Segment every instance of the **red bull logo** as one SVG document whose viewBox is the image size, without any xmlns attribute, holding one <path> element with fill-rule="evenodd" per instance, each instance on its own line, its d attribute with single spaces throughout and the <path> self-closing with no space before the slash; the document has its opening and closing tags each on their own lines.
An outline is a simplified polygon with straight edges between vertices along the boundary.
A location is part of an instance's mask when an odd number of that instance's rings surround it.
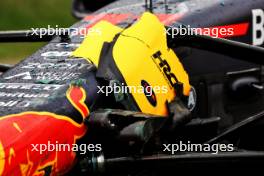
<svg viewBox="0 0 264 176">
<path fill-rule="evenodd" d="M 50 143 L 58 143 L 71 145 L 76 143 L 76 140 L 80 138 L 85 134 L 87 129 L 84 124 L 78 124 L 69 117 L 48 112 L 24 112 L 19 114 L 9 115 L 0 118 L 0 176 L 8 176 L 12 175 L 17 176 L 35 176 L 58 175 L 66 173 L 73 165 L 76 159 L 74 151 L 60 151 L 54 150 L 52 151 L 46 150 L 40 153 L 37 149 L 33 150 L 32 146 Z M 81 113 L 84 118 L 90 114 L 88 108 L 84 103 L 86 96 L 85 90 L 81 87 L 71 86 L 66 94 L 67 98 L 76 109 Z"/>
</svg>

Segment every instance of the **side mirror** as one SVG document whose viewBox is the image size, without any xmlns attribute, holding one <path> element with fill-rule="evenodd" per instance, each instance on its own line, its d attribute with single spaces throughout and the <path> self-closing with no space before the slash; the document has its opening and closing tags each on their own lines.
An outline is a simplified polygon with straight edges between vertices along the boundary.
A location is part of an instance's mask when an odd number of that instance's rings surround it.
<svg viewBox="0 0 264 176">
<path fill-rule="evenodd" d="M 117 0 L 73 0 L 72 5 L 72 13 L 75 18 L 80 19 L 84 18 L 87 15 L 98 10 L 103 7 Z"/>
</svg>

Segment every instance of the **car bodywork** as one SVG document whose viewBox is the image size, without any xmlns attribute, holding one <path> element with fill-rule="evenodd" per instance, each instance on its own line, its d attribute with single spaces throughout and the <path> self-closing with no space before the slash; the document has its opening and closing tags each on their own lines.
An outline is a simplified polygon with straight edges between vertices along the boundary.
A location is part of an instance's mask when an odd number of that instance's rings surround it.
<svg viewBox="0 0 264 176">
<path fill-rule="evenodd" d="M 249 168 L 261 168 L 259 164 L 264 161 L 263 142 L 260 138 L 252 138 L 263 133 L 263 121 L 261 121 L 263 106 L 264 101 L 262 84 L 263 74 L 263 66 L 256 64 L 239 60 L 239 58 L 227 56 L 210 51 L 182 46 L 174 48 L 190 77 L 190 82 L 193 87 L 193 99 L 191 113 L 193 121 L 181 128 L 169 133 L 161 134 L 161 141 L 171 142 L 175 139 L 199 143 L 210 142 L 220 142 L 225 140 L 236 145 L 238 150 L 234 152 L 214 155 L 206 153 L 190 153 L 173 156 L 167 155 L 160 157 L 156 157 L 155 153 L 163 153 L 154 149 L 141 151 L 143 146 L 148 149 L 152 147 L 142 145 L 142 141 L 131 147 L 127 134 L 119 133 L 118 138 L 112 140 L 111 136 L 106 135 L 104 129 L 91 129 L 91 135 L 95 133 L 98 138 L 93 140 L 104 144 L 104 150 L 105 158 L 109 160 L 105 166 L 106 173 L 141 174 L 150 175 L 154 173 L 164 174 L 164 168 L 170 170 L 176 168 L 180 169 L 193 168 L 203 170 L 208 164 L 217 169 L 227 167 L 235 169 L 245 165 Z M 98 83 L 95 77 L 95 67 L 84 59 L 71 57 L 71 53 L 79 46 L 83 39 L 83 34 L 71 34 L 53 38 L 48 44 L 35 53 L 1 75 L 0 80 L 1 97 L 0 102 L 0 123 L 11 115 L 15 115 L 27 112 L 48 112 L 65 116 L 74 121 L 69 126 L 76 123 L 81 123 L 88 113 L 99 108 L 97 102 L 103 101 L 101 108 L 114 108 L 112 104 L 100 99 L 95 92 Z M 227 28 L 231 26 L 234 30 L 234 35 L 221 37 L 249 44 L 254 44 L 254 9 L 264 9 L 264 0 L 251 1 L 243 0 L 182 0 L 154 1 L 151 6 L 146 6 L 145 1 L 139 0 L 122 0 L 113 2 L 102 8 L 86 16 L 79 22 L 69 28 L 84 28 L 88 29 L 101 20 L 105 20 L 121 27 L 126 27 L 133 23 L 145 11 L 152 11 L 167 26 L 176 27 L 181 24 L 196 28 Z M 122 111 L 101 111 L 101 116 L 114 119 L 120 119 L 113 122 L 121 125 L 124 130 L 128 122 L 118 118 L 125 116 Z M 90 158 L 100 159 L 101 154 L 97 156 L 81 156 L 80 160 L 88 163 L 85 171 L 82 164 L 77 164 L 71 173 L 83 172 L 90 172 Z M 257 123 L 248 124 L 245 120 L 249 117 L 258 119 Z M 97 166 L 91 170 L 100 170 L 102 163 L 93 161 L 93 165 Z M 45 164 L 41 163 L 39 170 L 52 174 L 48 167 L 40 167 Z M 148 115 L 143 115 L 140 121 L 148 119 Z M 135 117 L 138 115 L 129 112 L 127 116 Z M 73 99 L 80 94 L 82 101 Z M 6 141 L 0 141 L 0 150 L 2 145 Z M 138 159 L 133 156 L 139 156 L 143 159 Z M 149 158 L 143 156 L 155 155 Z M 86 95 L 82 95 L 80 88 Z M 73 96 L 69 96 L 74 89 Z M 65 166 L 72 165 L 72 161 Z M 22 123 L 15 120 L 16 124 Z M 24 128 L 30 128 L 30 124 Z M 11 153 L 9 149 L 5 153 Z M 26 157 L 26 151 L 22 154 Z M 14 128 L 11 123 L 10 128 Z M 11 138 L 7 139 L 7 143 Z"/>
</svg>

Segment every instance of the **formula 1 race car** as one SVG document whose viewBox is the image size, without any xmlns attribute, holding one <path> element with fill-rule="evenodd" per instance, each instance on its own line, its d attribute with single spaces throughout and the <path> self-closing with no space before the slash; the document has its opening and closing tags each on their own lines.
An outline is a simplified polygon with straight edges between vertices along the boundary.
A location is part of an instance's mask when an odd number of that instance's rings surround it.
<svg viewBox="0 0 264 176">
<path fill-rule="evenodd" d="M 24 31 L 0 31 L 0 42 L 33 42 L 48 41 L 49 43 L 32 55 L 14 66 L 0 65 L 0 175 L 161 175 L 175 173 L 196 173 L 226 172 L 225 167 L 238 173 L 248 170 L 261 170 L 264 160 L 264 140 L 262 142 L 264 109 L 263 61 L 264 51 L 264 0 L 115 0 L 101 0 L 95 1 L 73 0 L 72 13 L 81 21 L 66 29 L 35 29 Z"/>
</svg>

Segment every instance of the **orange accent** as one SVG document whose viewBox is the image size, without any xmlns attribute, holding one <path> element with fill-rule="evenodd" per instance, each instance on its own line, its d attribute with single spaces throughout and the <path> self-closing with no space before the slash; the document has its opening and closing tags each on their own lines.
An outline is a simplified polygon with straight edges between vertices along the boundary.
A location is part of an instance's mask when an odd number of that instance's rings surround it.
<svg viewBox="0 0 264 176">
<path fill-rule="evenodd" d="M 89 113 L 90 113 L 88 108 L 86 104 L 85 103 L 86 98 L 86 94 L 85 90 L 81 87 L 75 86 L 70 86 L 70 87 L 66 93 L 67 98 L 69 101 L 74 107 L 76 109 L 80 112 L 83 118 L 83 119 L 87 117 L 88 117 Z"/>
<path fill-rule="evenodd" d="M 100 13 L 102 14 L 93 15 L 89 15 L 84 18 L 85 21 L 89 21 L 91 23 L 85 27 L 88 29 L 92 27 L 98 22 L 102 20 L 108 21 L 109 22 L 115 25 L 116 24 L 120 23 L 128 19 L 138 19 L 139 17 L 139 16 L 132 14 L 128 13 L 118 14 L 112 14 Z M 163 24 L 168 25 L 175 22 L 181 18 L 183 17 L 184 13 L 178 13 L 176 14 L 156 14 L 156 15 Z"/>
<path fill-rule="evenodd" d="M 56 150 L 55 155 L 55 156 L 54 160 L 43 164 L 44 165 L 39 165 L 38 169 L 35 171 L 33 175 L 35 175 L 40 176 L 38 175 L 42 176 L 45 176 L 45 172 L 44 169 L 49 166 L 55 166 L 55 168 L 57 168 L 56 165 L 58 158 L 58 153 Z"/>
<path fill-rule="evenodd" d="M 11 162 L 11 160 L 14 156 L 15 158 L 15 153 L 14 148 L 10 148 L 9 153 L 8 162 L 10 165 Z"/>
<path fill-rule="evenodd" d="M 5 158 L 5 154 L 3 145 L 2 144 L 0 140 L 0 176 L 1 175 L 2 175 L 4 171 L 5 161 L 6 160 L 1 159 L 1 158 Z"/>
<path fill-rule="evenodd" d="M 20 164 L 20 170 L 22 174 L 22 176 L 28 176 L 32 167 L 33 167 L 33 163 L 30 161 L 29 157 L 29 153 L 27 150 L 27 164 Z"/>
<path fill-rule="evenodd" d="M 79 124 L 73 120 L 69 117 L 55 114 L 50 112 L 40 112 L 28 111 L 26 112 L 25 112 L 17 114 L 13 114 L 1 117 L 0 118 L 0 123 L 3 120 L 10 118 L 18 117 L 21 116 L 32 115 L 47 116 L 51 116 L 53 118 L 60 120 L 64 120 L 69 122 L 75 126 L 78 127 L 82 127 L 83 125 L 84 124 Z"/>
<path fill-rule="evenodd" d="M 213 33 L 213 29 L 217 28 L 218 30 L 218 35 L 217 33 L 218 38 L 226 38 L 242 36 L 246 35 L 248 31 L 249 27 L 249 23 L 241 23 L 239 24 L 233 24 L 221 26 L 209 27 L 210 31 L 210 35 L 213 37 L 215 37 Z M 232 35 L 225 33 L 227 34 L 222 35 L 220 31 L 222 30 L 223 28 L 225 32 L 226 31 L 227 31 L 231 29 L 233 30 L 233 34 Z M 205 30 L 205 28 L 202 28 L 202 35 Z"/>
<path fill-rule="evenodd" d="M 94 15 L 89 15 L 84 18 L 85 21 L 92 21 L 93 23 L 85 27 L 89 28 L 91 27 L 96 23 L 102 20 L 104 20 L 109 22 L 115 25 L 116 24 L 117 24 L 129 18 L 129 17 L 133 17 L 133 14 L 128 14 L 130 13 L 124 14 L 112 14 L 100 13 L 102 14 Z"/>
<path fill-rule="evenodd" d="M 22 131 L 18 124 L 14 122 L 13 125 L 21 134 L 22 132 Z"/>
</svg>

